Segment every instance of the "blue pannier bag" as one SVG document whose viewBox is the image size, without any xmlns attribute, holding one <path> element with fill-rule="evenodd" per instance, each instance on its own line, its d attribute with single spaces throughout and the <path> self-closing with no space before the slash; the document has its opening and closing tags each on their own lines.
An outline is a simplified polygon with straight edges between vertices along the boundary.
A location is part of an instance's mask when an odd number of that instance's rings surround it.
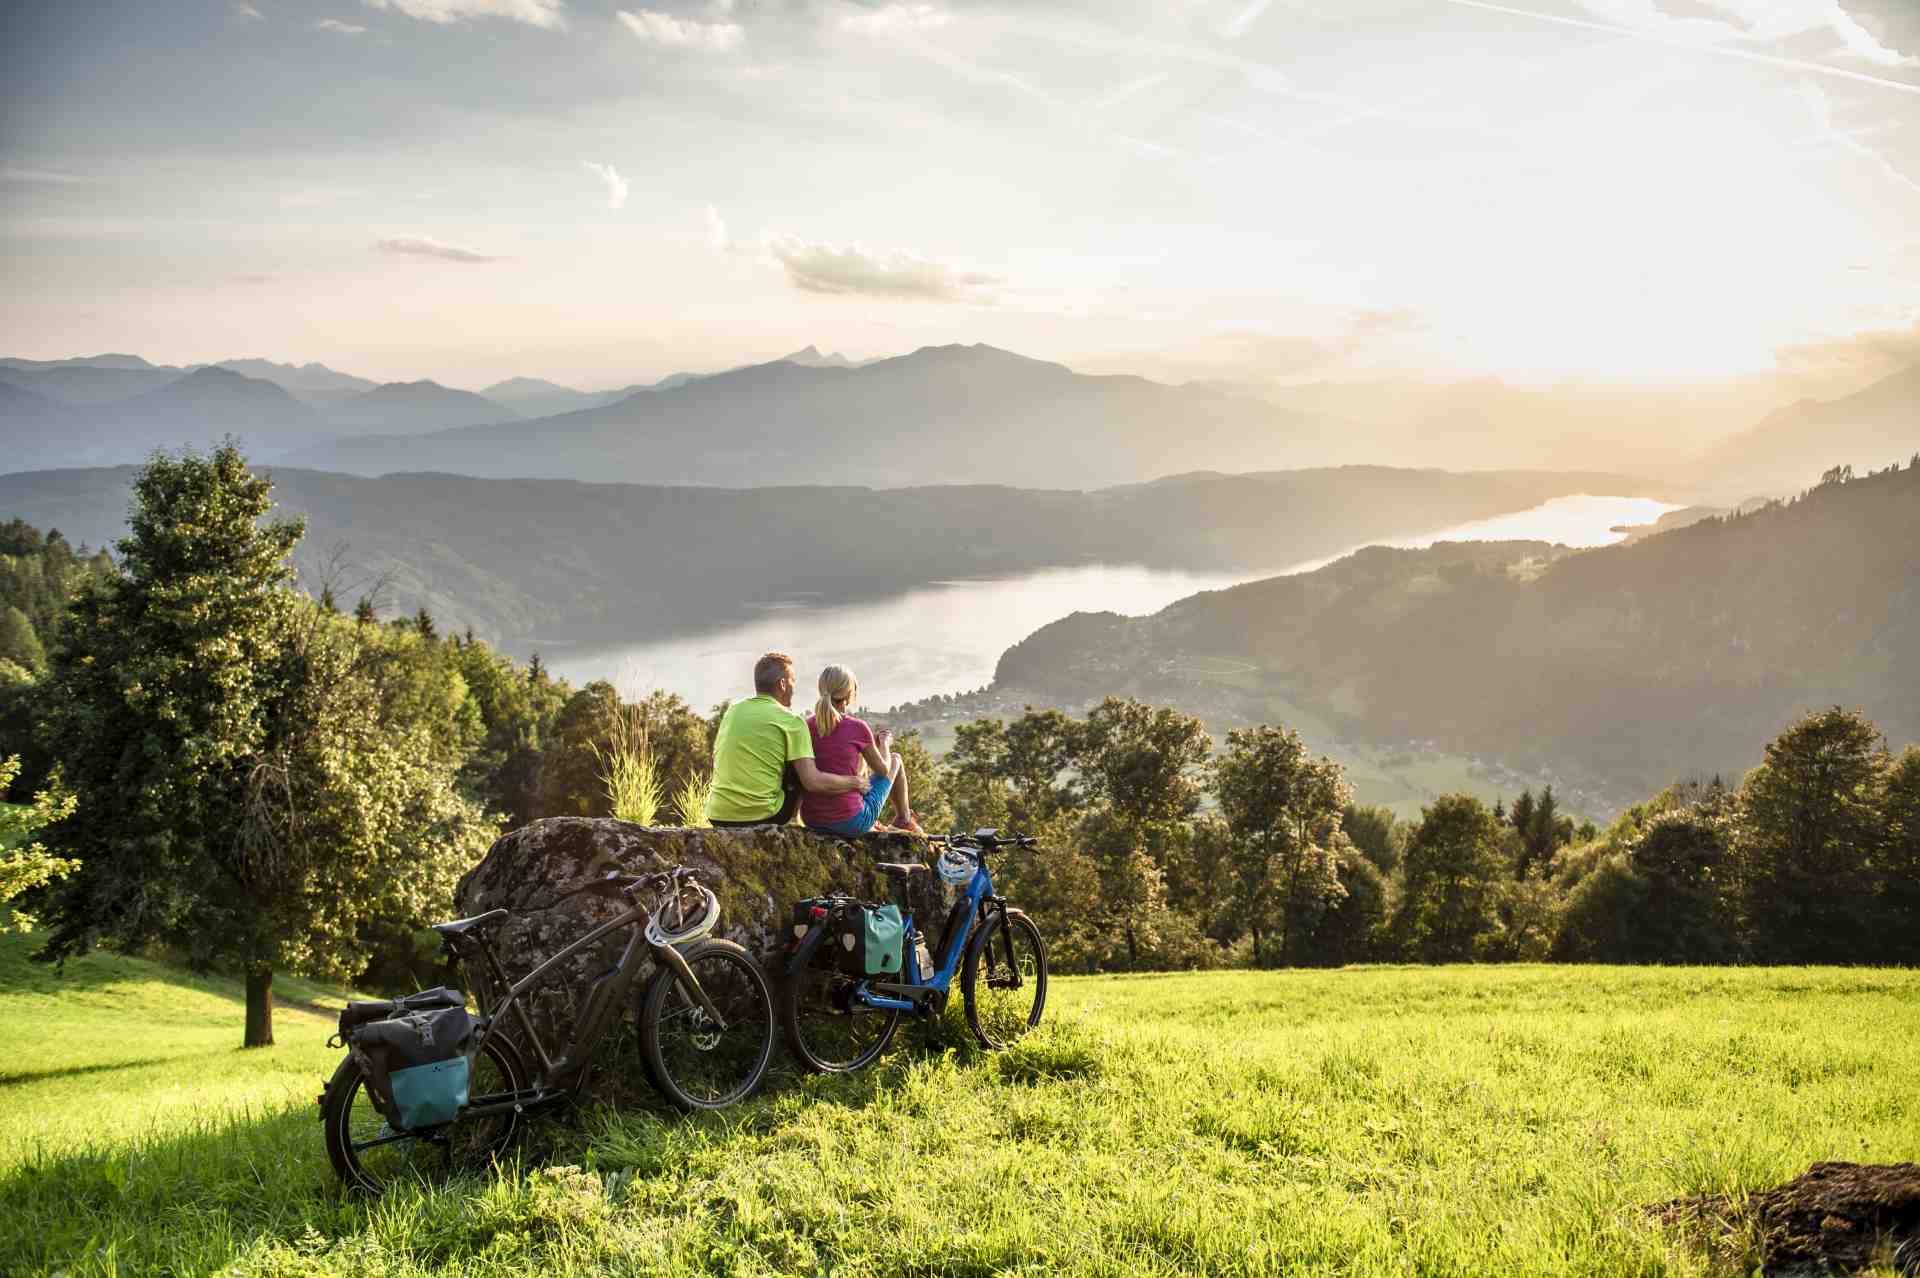
<svg viewBox="0 0 1920 1278">
<path fill-rule="evenodd" d="M 347 1040 L 366 1065 L 369 1091 L 396 1130 L 418 1130 L 450 1123 L 469 1102 L 470 1056 L 474 1022 L 464 1006 L 402 1010 L 396 1015 L 357 1026 Z"/>
</svg>

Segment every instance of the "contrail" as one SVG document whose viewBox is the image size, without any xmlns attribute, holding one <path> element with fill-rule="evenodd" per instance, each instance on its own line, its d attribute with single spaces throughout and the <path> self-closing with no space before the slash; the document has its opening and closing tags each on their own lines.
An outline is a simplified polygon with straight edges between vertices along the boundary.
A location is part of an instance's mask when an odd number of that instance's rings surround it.
<svg viewBox="0 0 1920 1278">
<path fill-rule="evenodd" d="M 1450 4 L 1617 35 L 1624 35 L 1651 42 L 1794 71 L 1815 73 L 1913 94 L 1920 95 L 1920 85 L 1893 80 L 1810 61 L 1776 56 L 1736 48 L 1679 40 L 1632 28 L 1514 7 L 1485 0 L 1443 0 Z"/>
</svg>

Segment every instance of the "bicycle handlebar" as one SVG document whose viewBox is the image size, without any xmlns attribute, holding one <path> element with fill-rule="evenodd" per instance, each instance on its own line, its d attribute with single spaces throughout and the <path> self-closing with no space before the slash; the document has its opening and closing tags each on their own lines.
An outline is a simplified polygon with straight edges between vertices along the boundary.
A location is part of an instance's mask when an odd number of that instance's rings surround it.
<svg viewBox="0 0 1920 1278">
<path fill-rule="evenodd" d="M 998 830 L 985 829 L 969 834 L 957 832 L 946 835 L 928 836 L 929 844 L 936 847 L 960 847 L 980 851 L 994 851 L 1016 848 L 1030 851 L 1038 846 L 1037 840 L 1032 836 L 1015 833 L 1001 834 Z"/>
<path fill-rule="evenodd" d="M 618 889 L 622 894 L 631 898 L 638 889 L 645 888 L 655 891 L 666 891 L 676 887 L 683 881 L 698 883 L 696 869 L 682 865 L 667 871 L 661 871 L 646 875 L 630 875 L 612 871 L 599 881 L 601 885 Z"/>
</svg>

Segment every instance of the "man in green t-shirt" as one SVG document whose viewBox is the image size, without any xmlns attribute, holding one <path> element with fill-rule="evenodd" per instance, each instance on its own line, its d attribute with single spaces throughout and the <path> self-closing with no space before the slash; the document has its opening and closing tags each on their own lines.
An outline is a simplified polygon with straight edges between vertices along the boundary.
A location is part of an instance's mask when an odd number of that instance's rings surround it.
<svg viewBox="0 0 1920 1278">
<path fill-rule="evenodd" d="M 868 778 L 824 773 L 815 766 L 811 737 L 806 721 L 789 709 L 795 687 L 792 659 L 784 653 L 772 652 L 761 657 L 754 667 L 755 697 L 731 705 L 723 716 L 715 741 L 713 785 L 705 813 L 713 826 L 720 828 L 789 823 L 793 818 L 802 790 L 825 795 L 867 791 Z"/>
</svg>

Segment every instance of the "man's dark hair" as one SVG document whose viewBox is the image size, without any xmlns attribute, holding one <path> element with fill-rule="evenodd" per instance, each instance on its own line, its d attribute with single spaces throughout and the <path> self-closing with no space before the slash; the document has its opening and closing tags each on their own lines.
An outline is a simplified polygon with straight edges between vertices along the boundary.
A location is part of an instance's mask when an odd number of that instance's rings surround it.
<svg viewBox="0 0 1920 1278">
<path fill-rule="evenodd" d="M 787 671 L 791 670 L 794 663 L 792 658 L 784 653 L 775 651 L 767 653 L 757 660 L 754 669 L 754 684 L 757 693 L 770 693 Z"/>
</svg>

